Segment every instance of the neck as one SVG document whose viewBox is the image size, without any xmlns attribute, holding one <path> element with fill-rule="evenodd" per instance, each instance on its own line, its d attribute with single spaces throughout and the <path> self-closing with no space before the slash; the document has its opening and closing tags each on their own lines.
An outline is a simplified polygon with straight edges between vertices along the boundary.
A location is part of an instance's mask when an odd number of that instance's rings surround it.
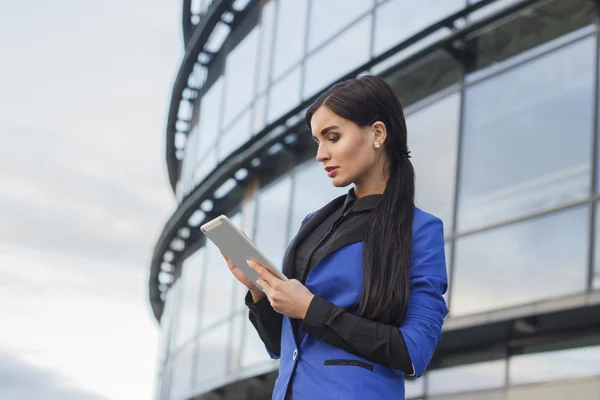
<svg viewBox="0 0 600 400">
<path fill-rule="evenodd" d="M 368 176 L 363 179 L 354 183 L 354 193 L 357 199 L 370 195 L 379 194 L 383 194 L 387 186 L 388 178 L 389 180 L 388 174 L 377 173 L 373 176 Z"/>
</svg>

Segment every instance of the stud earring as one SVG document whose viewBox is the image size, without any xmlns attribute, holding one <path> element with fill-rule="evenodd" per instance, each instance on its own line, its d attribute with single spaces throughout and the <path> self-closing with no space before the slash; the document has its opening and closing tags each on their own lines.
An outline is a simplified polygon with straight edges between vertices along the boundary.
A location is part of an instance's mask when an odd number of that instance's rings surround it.
<svg viewBox="0 0 600 400">
<path fill-rule="evenodd" d="M 379 149 L 381 147 L 381 143 L 377 141 L 374 143 L 374 147 L 377 149 Z"/>
</svg>

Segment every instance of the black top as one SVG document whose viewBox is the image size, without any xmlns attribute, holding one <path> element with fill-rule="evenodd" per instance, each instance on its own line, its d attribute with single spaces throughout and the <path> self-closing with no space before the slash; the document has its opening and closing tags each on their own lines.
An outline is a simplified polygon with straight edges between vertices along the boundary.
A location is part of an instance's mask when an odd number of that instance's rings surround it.
<svg viewBox="0 0 600 400">
<path fill-rule="evenodd" d="M 325 299 L 315 296 L 311 302 L 304 321 L 291 320 L 295 332 L 302 331 L 316 339 L 325 341 L 330 344 L 384 366 L 400 370 L 407 374 L 413 374 L 412 364 L 402 335 L 397 326 L 389 325 L 359 317 L 350 311 L 337 306 Z M 305 283 L 308 274 L 321 258 L 336 250 L 345 243 L 355 242 L 362 238 L 366 229 L 370 212 L 376 205 L 382 195 L 372 195 L 356 199 L 352 188 L 342 200 L 334 204 L 331 214 L 296 244 L 293 267 L 290 265 L 286 275 Z M 274 311 L 266 297 L 254 304 L 249 291 L 245 300 L 249 310 L 249 318 L 269 351 L 276 356 L 280 355 L 282 315 Z M 355 341 L 355 337 L 370 337 L 374 339 L 368 343 L 364 341 Z M 304 220 L 302 225 L 309 223 L 311 216 Z"/>
</svg>

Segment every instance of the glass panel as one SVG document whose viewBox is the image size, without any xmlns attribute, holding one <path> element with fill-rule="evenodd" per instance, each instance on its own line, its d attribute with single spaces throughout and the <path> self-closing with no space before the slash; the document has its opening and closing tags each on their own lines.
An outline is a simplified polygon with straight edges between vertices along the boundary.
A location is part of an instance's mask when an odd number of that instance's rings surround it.
<svg viewBox="0 0 600 400">
<path fill-rule="evenodd" d="M 559 0 L 557 1 L 539 2 L 515 14 L 509 16 L 493 24 L 493 28 L 486 26 L 479 31 L 473 33 L 467 37 L 467 47 L 476 49 L 474 62 L 469 65 L 470 72 L 466 77 L 467 82 L 474 80 L 536 55 L 544 52 L 575 39 L 583 34 L 595 32 L 593 24 L 595 12 L 593 2 L 588 0 Z M 473 20 L 495 8 L 504 8 L 508 2 L 497 1 L 485 7 L 480 12 L 468 17 Z"/>
<path fill-rule="evenodd" d="M 300 99 L 301 75 L 301 68 L 299 66 L 270 88 L 267 113 L 267 120 L 269 123 L 282 116 L 285 112 L 290 110 L 299 103 Z"/>
<path fill-rule="evenodd" d="M 558 380 L 569 379 L 600 375 L 600 345 L 580 348 L 561 350 L 557 351 L 533 354 L 520 355 L 512 357 L 509 362 L 509 376 L 510 384 L 513 385 L 543 382 L 553 382 Z"/>
<path fill-rule="evenodd" d="M 211 282 L 205 286 L 202 294 L 201 311 L 200 317 L 202 330 L 218 321 L 228 317 L 232 311 L 232 294 L 234 279 L 217 247 L 211 242 L 207 240 L 206 249 L 207 256 L 204 277 L 205 282 Z"/>
<path fill-rule="evenodd" d="M 405 379 L 405 399 L 412 399 L 420 397 L 424 395 L 425 387 L 425 377 L 421 377 L 416 379 Z"/>
<path fill-rule="evenodd" d="M 558 206 L 588 196 L 590 189 L 590 156 L 593 92 L 593 59 L 595 40 L 588 39 L 504 73 L 484 82 L 468 87 L 465 93 L 464 133 L 462 143 L 461 170 L 458 224 L 459 230 L 467 230 L 520 215 Z"/>
<path fill-rule="evenodd" d="M 473 313 L 536 301 L 584 291 L 586 285 L 587 269 L 588 217 L 587 206 L 581 206 L 569 210 L 513 224 L 457 240 L 453 281 L 452 308 L 452 315 Z"/>
<path fill-rule="evenodd" d="M 183 189 L 184 193 L 187 193 L 191 182 L 191 176 L 193 171 L 193 167 L 195 164 L 194 159 L 196 147 L 196 139 L 198 131 L 198 124 L 193 125 L 188 134 L 184 150 L 184 156 L 181 169 L 181 176 L 180 180 L 183 184 Z"/>
<path fill-rule="evenodd" d="M 406 107 L 456 83 L 460 80 L 462 73 L 462 67 L 454 58 L 444 51 L 439 50 L 415 62 L 405 65 L 394 66 L 389 70 L 383 73 L 382 76 L 395 90 L 403 106 Z"/>
<path fill-rule="evenodd" d="M 271 360 L 263 343 L 257 333 L 254 327 L 248 318 L 244 318 L 245 322 L 245 326 L 242 351 L 241 368 L 247 368 L 257 364 L 269 362 Z"/>
<path fill-rule="evenodd" d="M 380 54 L 427 27 L 436 22 L 465 7 L 465 0 L 421 0 L 417 1 L 395 0 L 391 0 L 380 6 L 376 9 L 374 48 L 375 56 Z"/>
<path fill-rule="evenodd" d="M 171 288 L 167 294 L 167 299 L 165 303 L 165 307 L 160 322 L 158 357 L 159 363 L 168 358 L 170 350 L 170 339 L 172 335 L 174 322 L 173 317 L 173 312 L 175 308 L 176 299 L 174 296 L 173 288 Z"/>
<path fill-rule="evenodd" d="M 594 246 L 595 262 L 594 275 L 592 278 L 592 287 L 596 289 L 600 289 L 600 203 L 596 203 L 595 208 L 596 206 L 595 214 L 596 212 L 595 227 L 595 248 Z"/>
<path fill-rule="evenodd" d="M 436 395 L 450 393 L 455 393 L 465 391 L 471 391 L 503 387 L 505 382 L 506 360 L 497 360 L 491 361 L 440 369 L 429 371 L 427 375 L 429 395 Z"/>
<path fill-rule="evenodd" d="M 229 371 L 234 372 L 238 370 L 240 366 L 240 363 L 242 347 L 243 332 L 245 320 L 247 319 L 247 312 L 243 312 L 239 313 L 232 317 L 231 330 L 231 340 L 229 354 Z"/>
<path fill-rule="evenodd" d="M 198 357 L 196 367 L 196 382 L 201 383 L 213 378 L 224 376 L 227 370 L 227 348 L 230 328 L 228 320 L 227 323 L 221 324 L 206 332 L 202 333 L 199 339 L 199 346 Z"/>
<path fill-rule="evenodd" d="M 236 150 L 250 138 L 251 109 L 248 109 L 240 116 L 228 127 L 220 138 L 218 148 L 219 160 L 222 160 L 234 151 Z"/>
<path fill-rule="evenodd" d="M 195 186 L 201 181 L 216 167 L 217 163 L 217 157 L 216 152 L 212 149 L 208 149 L 203 155 L 203 156 L 198 158 L 198 162 L 200 163 L 199 168 L 195 172 L 194 178 Z"/>
<path fill-rule="evenodd" d="M 191 391 L 192 372 L 196 346 L 195 341 L 179 352 L 173 362 L 173 367 L 170 384 L 171 392 L 171 399 L 180 399 L 187 398 L 187 394 Z"/>
<path fill-rule="evenodd" d="M 227 126 L 245 107 L 249 106 L 254 96 L 258 42 L 259 36 L 258 28 L 254 28 L 227 56 L 226 69 L 225 102 L 223 126 Z"/>
<path fill-rule="evenodd" d="M 464 393 L 431 397 L 428 399 L 437 400 L 507 400 L 504 389 L 497 389 L 492 391 L 481 391 L 469 393 Z M 532 400 L 531 398 L 527 398 L 527 400 Z"/>
<path fill-rule="evenodd" d="M 448 281 L 448 290 L 443 296 L 446 301 L 447 305 L 448 303 L 450 294 L 451 282 L 451 264 L 452 256 L 451 258 L 452 249 L 451 242 L 447 242 L 444 247 L 446 264 Z"/>
<path fill-rule="evenodd" d="M 285 235 L 287 226 L 291 189 L 291 179 L 289 176 L 282 179 L 260 193 L 258 197 L 257 206 L 258 207 L 256 220 L 257 224 L 255 242 L 257 246 L 275 266 L 281 268 L 285 247 L 287 244 Z"/>
<path fill-rule="evenodd" d="M 178 327 L 180 308 L 179 309 L 180 301 L 180 294 L 181 280 L 177 280 L 173 285 L 169 291 L 168 294 L 167 302 L 172 301 L 171 325 L 170 332 L 168 340 L 169 340 L 168 351 L 169 353 L 173 353 L 176 349 L 177 340 L 176 340 Z"/>
<path fill-rule="evenodd" d="M 308 48 L 309 52 L 313 50 L 350 23 L 372 8 L 373 0 L 355 0 L 351 1 L 343 0 L 312 0 L 309 30 L 309 39 Z"/>
<path fill-rule="evenodd" d="M 253 135 L 257 133 L 264 128 L 266 121 L 266 95 L 261 95 L 255 99 L 253 107 L 253 113 L 252 124 L 251 131 Z"/>
<path fill-rule="evenodd" d="M 263 5 L 260 26 L 261 31 L 260 44 L 260 56 L 258 62 L 258 66 L 257 89 L 259 93 L 263 91 L 267 88 L 269 81 L 269 74 L 270 70 L 273 36 L 276 7 L 276 1 L 270 1 Z"/>
<path fill-rule="evenodd" d="M 349 188 L 337 188 L 332 185 L 331 180 L 327 175 L 320 163 L 314 161 L 310 161 L 296 168 L 294 180 L 294 193 L 290 229 L 290 239 L 297 233 L 304 218 L 310 213 L 316 211 L 337 197 L 346 194 Z"/>
<path fill-rule="evenodd" d="M 186 259 L 183 264 L 183 272 L 181 280 L 182 282 L 182 292 L 180 306 L 179 328 L 177 332 L 178 340 L 178 346 L 180 346 L 195 333 L 197 326 L 197 318 L 199 311 L 199 295 L 202 290 L 201 282 L 204 263 L 204 247 Z"/>
<path fill-rule="evenodd" d="M 418 207 L 441 218 L 444 223 L 444 231 L 446 235 L 452 233 L 452 223 L 455 191 L 460 103 L 460 93 L 454 93 L 449 96 L 408 115 L 406 121 L 408 132 L 408 142 L 416 177 L 416 187 L 415 202 Z"/>
<path fill-rule="evenodd" d="M 369 58 L 371 24 L 372 18 L 369 14 L 368 16 L 355 24 L 348 30 L 334 39 L 326 46 L 308 58 L 306 62 L 305 79 L 305 85 L 303 89 L 303 95 L 305 99 L 351 70 L 367 62 Z"/>
<path fill-rule="evenodd" d="M 272 77 L 272 81 L 274 81 L 295 64 L 300 61 L 304 53 L 305 32 L 307 5 L 307 0 L 279 0 L 278 5 L 275 42 L 274 59 Z"/>
<path fill-rule="evenodd" d="M 207 150 L 213 147 L 220 129 L 220 112 L 222 108 L 223 86 L 223 78 L 221 77 L 214 83 L 202 98 L 201 103 L 200 120 L 199 137 L 197 154 L 206 154 Z"/>
</svg>

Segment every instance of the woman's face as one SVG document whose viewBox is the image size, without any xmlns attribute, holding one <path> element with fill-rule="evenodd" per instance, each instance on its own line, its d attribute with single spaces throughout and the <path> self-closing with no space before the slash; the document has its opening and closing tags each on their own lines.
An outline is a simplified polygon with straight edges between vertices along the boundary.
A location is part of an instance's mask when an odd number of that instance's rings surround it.
<svg viewBox="0 0 600 400">
<path fill-rule="evenodd" d="M 311 120 L 311 129 L 313 137 L 318 145 L 318 149 L 316 158 L 325 168 L 325 172 L 332 180 L 332 184 L 337 187 L 344 187 L 354 183 L 357 189 L 373 178 L 381 181 L 381 164 L 379 155 L 383 153 L 383 144 L 385 133 L 381 139 L 380 133 L 372 126 L 362 128 L 353 122 L 337 115 L 325 106 L 321 106 L 314 113 Z M 377 139 L 382 145 L 379 149 L 374 148 L 374 144 Z"/>
</svg>

